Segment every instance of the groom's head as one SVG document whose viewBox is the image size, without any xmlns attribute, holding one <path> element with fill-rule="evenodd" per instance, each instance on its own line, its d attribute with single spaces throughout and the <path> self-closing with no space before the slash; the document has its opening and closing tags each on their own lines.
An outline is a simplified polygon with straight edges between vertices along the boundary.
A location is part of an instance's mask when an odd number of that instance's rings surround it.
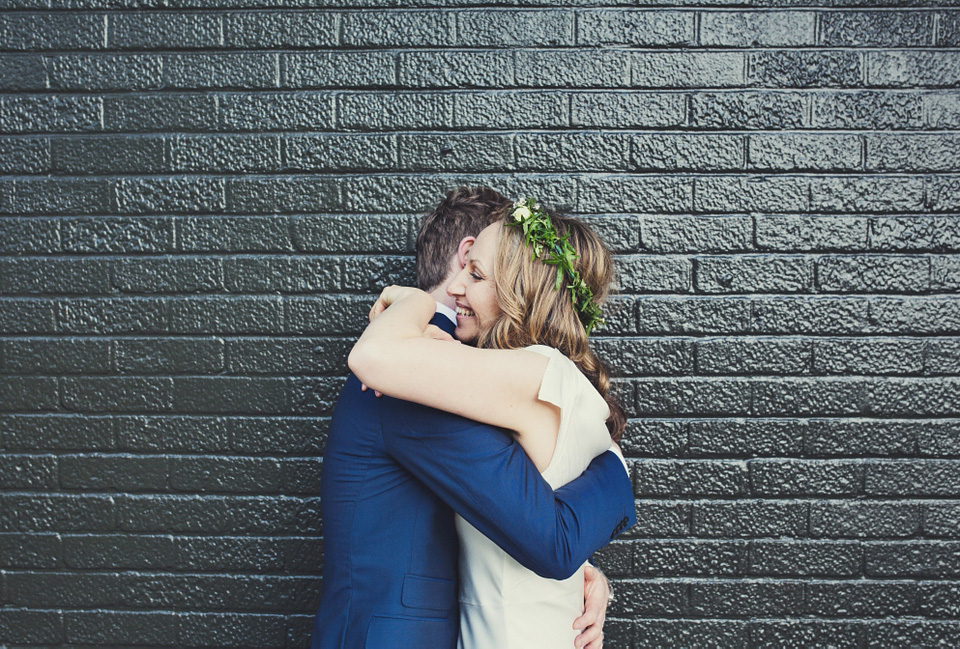
<svg viewBox="0 0 960 649">
<path fill-rule="evenodd" d="M 481 230 L 504 215 L 512 203 L 500 193 L 488 187 L 460 187 L 448 192 L 446 196 L 426 217 L 421 225 L 416 242 L 416 267 L 418 286 L 431 294 L 439 301 L 453 307 L 453 299 L 446 294 L 445 288 L 450 279 L 461 269 L 463 257 Z"/>
</svg>

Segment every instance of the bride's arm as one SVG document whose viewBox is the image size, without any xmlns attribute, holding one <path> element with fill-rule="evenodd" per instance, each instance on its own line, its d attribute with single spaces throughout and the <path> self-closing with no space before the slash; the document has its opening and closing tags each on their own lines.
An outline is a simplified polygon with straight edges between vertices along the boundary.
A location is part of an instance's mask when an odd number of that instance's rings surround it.
<svg viewBox="0 0 960 649">
<path fill-rule="evenodd" d="M 546 356 L 529 351 L 480 349 L 422 337 L 423 330 L 435 312 L 436 304 L 433 298 L 423 291 L 391 286 L 383 295 L 390 306 L 371 322 L 351 351 L 348 360 L 349 367 L 367 386 L 388 395 L 458 414 L 473 420 L 514 430 L 526 452 L 540 469 L 546 467 L 553 453 L 559 421 L 559 410 L 551 404 L 537 400 L 539 388 L 549 360 Z"/>
</svg>

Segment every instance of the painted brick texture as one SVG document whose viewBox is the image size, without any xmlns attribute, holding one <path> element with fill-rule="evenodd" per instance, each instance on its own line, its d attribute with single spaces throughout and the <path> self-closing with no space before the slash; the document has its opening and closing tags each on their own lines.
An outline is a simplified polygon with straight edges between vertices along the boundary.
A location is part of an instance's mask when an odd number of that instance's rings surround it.
<svg viewBox="0 0 960 649">
<path fill-rule="evenodd" d="M 305 647 L 318 598 L 323 551 L 319 483 L 328 417 L 345 373 L 345 357 L 380 286 L 413 281 L 412 247 L 420 216 L 448 189 L 463 183 L 488 183 L 510 196 L 530 194 L 593 223 L 616 253 L 620 286 L 595 345 L 610 364 L 630 421 L 623 445 L 632 471 L 639 523 L 594 557 L 615 583 L 605 647 L 958 647 L 960 638 L 960 16 L 954 0 L 523 0 L 491 3 L 474 0 L 210 0 L 0 0 L 0 647 Z"/>
</svg>

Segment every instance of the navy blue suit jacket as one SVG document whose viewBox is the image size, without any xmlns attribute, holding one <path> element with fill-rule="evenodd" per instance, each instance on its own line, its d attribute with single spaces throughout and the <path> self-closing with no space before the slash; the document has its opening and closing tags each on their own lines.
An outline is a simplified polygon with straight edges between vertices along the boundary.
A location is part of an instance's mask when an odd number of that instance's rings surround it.
<svg viewBox="0 0 960 649">
<path fill-rule="evenodd" d="M 458 547 L 453 512 L 460 514 L 522 564 L 544 577 L 567 578 L 594 552 L 636 521 L 632 486 L 618 458 L 611 451 L 598 456 L 583 475 L 554 493 L 514 439 L 506 431 L 427 407 L 362 391 L 357 377 L 350 375 L 337 403 L 324 456 L 321 484 L 324 542 L 322 595 L 313 630 L 311 649 L 396 649 L 416 647 L 455 649 L 458 635 L 457 572 Z M 439 314 L 433 322 L 448 331 L 452 328 L 448 319 Z"/>
</svg>

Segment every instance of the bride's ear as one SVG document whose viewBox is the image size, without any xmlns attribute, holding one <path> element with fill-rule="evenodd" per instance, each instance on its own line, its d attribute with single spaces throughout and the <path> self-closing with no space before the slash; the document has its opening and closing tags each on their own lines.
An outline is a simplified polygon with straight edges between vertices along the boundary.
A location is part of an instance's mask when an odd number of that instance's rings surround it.
<svg viewBox="0 0 960 649">
<path fill-rule="evenodd" d="M 458 245 L 457 254 L 457 261 L 460 269 L 466 265 L 466 255 L 475 242 L 477 237 L 469 236 L 462 239 Z"/>
</svg>

